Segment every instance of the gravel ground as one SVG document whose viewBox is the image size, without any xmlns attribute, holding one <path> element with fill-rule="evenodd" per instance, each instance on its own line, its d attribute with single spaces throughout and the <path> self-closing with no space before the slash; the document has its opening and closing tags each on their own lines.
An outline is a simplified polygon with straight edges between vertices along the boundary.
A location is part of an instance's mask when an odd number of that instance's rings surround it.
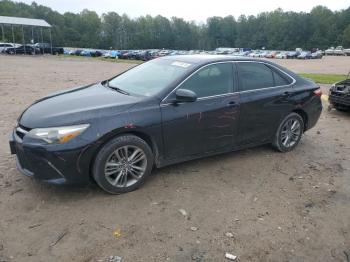
<svg viewBox="0 0 350 262">
<path fill-rule="evenodd" d="M 269 59 L 269 60 L 277 63 L 288 68 L 289 69 L 297 73 L 304 73 L 327 74 L 343 74 L 347 75 L 350 70 L 350 57 L 346 56 L 325 56 L 321 59 L 304 60 L 284 59 Z"/>
<path fill-rule="evenodd" d="M 19 174 L 15 167 L 15 158 L 9 154 L 8 137 L 20 113 L 35 100 L 53 91 L 104 79 L 130 67 L 128 64 L 111 63 L 89 59 L 46 57 L 19 57 L 0 56 L 0 261 L 24 261 L 28 262 L 49 261 L 118 261 L 117 255 L 126 261 L 226 261 L 224 257 L 226 252 L 236 255 L 239 261 L 350 261 L 350 114 L 324 110 L 317 126 L 305 134 L 300 144 L 292 153 L 280 154 L 265 146 L 193 161 L 156 170 L 145 185 L 135 192 L 117 196 L 106 195 L 95 184 L 84 187 L 55 187 L 40 184 Z M 346 73 L 350 64 L 350 58 L 327 57 L 322 60 L 312 61 L 278 60 L 289 68 L 298 72 L 313 73 Z"/>
</svg>

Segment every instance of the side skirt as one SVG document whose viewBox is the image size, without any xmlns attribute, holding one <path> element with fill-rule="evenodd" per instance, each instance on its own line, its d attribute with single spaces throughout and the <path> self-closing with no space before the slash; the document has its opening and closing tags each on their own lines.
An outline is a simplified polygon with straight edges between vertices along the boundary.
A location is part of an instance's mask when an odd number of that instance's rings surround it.
<svg viewBox="0 0 350 262">
<path fill-rule="evenodd" d="M 158 162 L 156 165 L 157 168 L 161 168 L 167 166 L 175 164 L 189 161 L 193 160 L 207 157 L 232 152 L 238 151 L 244 149 L 255 147 L 271 143 L 271 141 L 266 141 L 262 142 L 254 143 L 233 147 L 235 148 L 228 149 L 223 151 L 212 151 L 201 154 L 192 155 L 180 158 L 170 159 L 165 159 L 159 158 Z"/>
</svg>

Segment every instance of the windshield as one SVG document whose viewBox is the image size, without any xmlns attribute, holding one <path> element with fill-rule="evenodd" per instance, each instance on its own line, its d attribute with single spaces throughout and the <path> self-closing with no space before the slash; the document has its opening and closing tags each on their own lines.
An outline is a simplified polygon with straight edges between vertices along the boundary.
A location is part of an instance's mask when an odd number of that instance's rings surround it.
<svg viewBox="0 0 350 262">
<path fill-rule="evenodd" d="M 147 96 L 151 96 L 156 94 L 165 88 L 169 86 L 172 82 L 185 75 L 193 66 L 192 64 L 173 60 L 161 59 L 157 59 L 145 63 L 133 68 L 126 72 L 112 79 L 108 83 L 111 88 L 117 88 L 122 90 L 128 93 L 133 94 Z"/>
</svg>

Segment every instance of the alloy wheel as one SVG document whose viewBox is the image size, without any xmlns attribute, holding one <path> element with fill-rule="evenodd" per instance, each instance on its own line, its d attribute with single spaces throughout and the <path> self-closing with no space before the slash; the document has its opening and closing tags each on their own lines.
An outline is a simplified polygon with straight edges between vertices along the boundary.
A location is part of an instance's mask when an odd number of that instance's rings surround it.
<svg viewBox="0 0 350 262">
<path fill-rule="evenodd" d="M 104 172 L 106 179 L 109 183 L 115 187 L 121 187 L 125 188 L 133 185 L 139 181 L 145 173 L 147 166 L 147 160 L 145 152 L 140 148 L 136 146 L 127 145 L 117 148 L 107 159 L 105 166 Z"/>
<path fill-rule="evenodd" d="M 281 143 L 282 143 L 284 147 L 289 148 L 294 146 L 298 141 L 302 133 L 302 130 L 300 122 L 297 119 L 293 118 L 288 120 L 287 120 L 282 127 L 281 132 L 281 137 L 280 135 Z"/>
</svg>

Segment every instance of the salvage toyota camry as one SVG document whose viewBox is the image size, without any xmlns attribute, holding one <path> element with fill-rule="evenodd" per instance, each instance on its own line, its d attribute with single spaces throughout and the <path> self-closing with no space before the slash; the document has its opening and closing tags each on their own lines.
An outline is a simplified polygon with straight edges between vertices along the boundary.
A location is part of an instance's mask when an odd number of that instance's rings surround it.
<svg viewBox="0 0 350 262">
<path fill-rule="evenodd" d="M 320 87 L 313 82 L 303 78 L 286 69 L 268 61 L 238 58 L 228 56 L 190 55 L 182 56 L 162 57 L 135 67 L 110 79 L 98 83 L 53 94 L 37 101 L 24 111 L 20 117 L 11 137 L 10 144 L 11 152 L 17 156 L 17 168 L 25 175 L 53 184 L 87 183 L 94 180 L 105 191 L 116 194 L 132 191 L 144 183 L 153 168 L 216 154 L 269 143 L 279 151 L 286 152 L 296 148 L 304 132 L 314 126 L 319 118 L 322 108 Z"/>
</svg>

